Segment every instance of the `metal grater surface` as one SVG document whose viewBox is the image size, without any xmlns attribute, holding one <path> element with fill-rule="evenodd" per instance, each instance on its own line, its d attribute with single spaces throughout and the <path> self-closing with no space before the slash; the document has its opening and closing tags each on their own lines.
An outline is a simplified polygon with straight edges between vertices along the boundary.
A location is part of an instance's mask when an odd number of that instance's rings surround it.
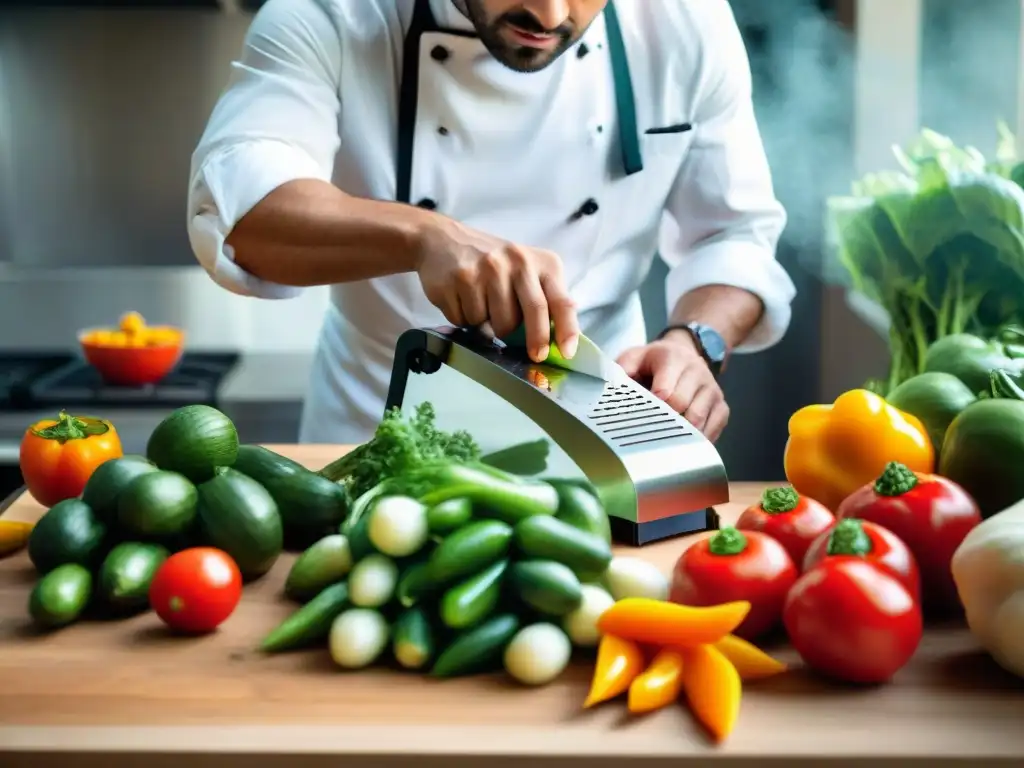
<svg viewBox="0 0 1024 768">
<path fill-rule="evenodd" d="M 678 416 L 651 394 L 642 392 L 624 383 L 607 385 L 597 404 L 588 415 L 594 426 L 614 444 L 624 448 L 693 435 L 693 430 L 679 420 Z"/>
</svg>

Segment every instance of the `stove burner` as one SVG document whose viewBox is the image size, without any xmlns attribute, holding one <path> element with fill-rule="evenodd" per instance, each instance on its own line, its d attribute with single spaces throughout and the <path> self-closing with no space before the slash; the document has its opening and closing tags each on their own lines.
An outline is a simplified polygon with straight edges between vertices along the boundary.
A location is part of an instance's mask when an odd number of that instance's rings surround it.
<svg viewBox="0 0 1024 768">
<path fill-rule="evenodd" d="M 24 389 L 25 398 L 32 407 L 54 409 L 89 406 L 157 408 L 176 407 L 192 404 L 216 405 L 222 381 L 238 362 L 239 354 L 231 352 L 190 352 L 185 354 L 176 369 L 158 383 L 139 387 L 116 386 L 105 383 L 97 371 L 84 360 L 75 359 L 58 368 L 28 382 Z"/>
</svg>

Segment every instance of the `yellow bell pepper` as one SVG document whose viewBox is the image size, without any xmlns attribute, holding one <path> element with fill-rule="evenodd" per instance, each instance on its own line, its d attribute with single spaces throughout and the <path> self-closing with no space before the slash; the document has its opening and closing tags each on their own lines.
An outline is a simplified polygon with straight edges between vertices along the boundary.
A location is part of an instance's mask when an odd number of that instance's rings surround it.
<svg viewBox="0 0 1024 768">
<path fill-rule="evenodd" d="M 920 420 L 887 404 L 883 398 L 867 390 L 859 389 L 844 393 L 830 405 L 809 405 L 794 413 L 789 422 L 789 437 L 784 454 L 784 466 L 787 479 L 797 492 L 814 499 L 834 511 L 845 498 L 864 484 L 874 481 L 882 472 L 888 462 L 898 462 L 917 472 L 930 473 L 934 471 L 935 454 L 926 430 Z"/>
</svg>

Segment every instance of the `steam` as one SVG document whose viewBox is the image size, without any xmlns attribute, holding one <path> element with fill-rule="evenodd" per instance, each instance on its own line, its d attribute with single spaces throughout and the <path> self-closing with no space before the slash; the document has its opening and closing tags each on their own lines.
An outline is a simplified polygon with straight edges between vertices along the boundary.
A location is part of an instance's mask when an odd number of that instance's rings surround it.
<svg viewBox="0 0 1024 768">
<path fill-rule="evenodd" d="M 854 37 L 812 0 L 780 0 L 760 2 L 733 0 L 735 14 L 746 35 L 754 78 L 755 105 L 778 196 L 787 209 L 789 221 L 783 240 L 801 254 L 799 267 L 828 282 L 845 282 L 845 274 L 825 242 L 825 206 L 828 196 L 849 194 L 854 175 L 853 99 L 855 55 Z M 1020 0 L 986 0 L 967 4 L 958 0 L 928 0 L 923 7 L 918 107 L 921 125 L 952 137 L 959 145 L 972 144 L 991 157 L 997 140 L 996 124 L 1000 119 L 1016 127 L 1021 15 Z M 768 45 L 759 51 L 757 34 L 749 31 L 763 26 Z M 910 137 L 893 136 L 894 143 Z"/>
</svg>

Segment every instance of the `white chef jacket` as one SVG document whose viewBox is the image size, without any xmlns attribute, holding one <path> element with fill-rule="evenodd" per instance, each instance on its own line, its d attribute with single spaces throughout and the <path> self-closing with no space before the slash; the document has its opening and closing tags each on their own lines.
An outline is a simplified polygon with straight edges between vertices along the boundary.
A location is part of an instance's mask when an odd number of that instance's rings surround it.
<svg viewBox="0 0 1024 768">
<path fill-rule="evenodd" d="M 425 34 L 420 41 L 417 114 L 410 198 L 484 232 L 561 254 L 569 291 L 578 305 L 582 330 L 612 357 L 647 340 L 638 292 L 657 252 L 670 267 L 665 293 L 670 310 L 682 295 L 703 285 L 722 284 L 745 288 L 762 298 L 766 312 L 738 352 L 761 350 L 777 342 L 788 327 L 795 288 L 774 254 L 786 217 L 775 195 L 753 111 L 748 58 L 727 0 L 617 0 L 616 5 L 628 56 L 644 169 L 632 175 L 621 174 L 612 73 L 605 45 L 606 19 L 599 15 L 576 46 L 539 73 L 517 73 L 491 57 L 451 0 L 429 0 L 440 30 Z M 242 52 L 193 157 L 188 205 L 189 239 L 200 263 L 219 284 L 236 293 L 266 298 L 290 298 L 302 289 L 263 282 L 236 265 L 225 240 L 235 224 L 263 197 L 289 180 L 312 178 L 331 182 L 353 196 L 395 200 L 398 96 L 404 37 L 412 18 L 413 0 L 270 0 L 254 18 Z M 302 442 L 358 443 L 368 439 L 382 415 L 396 338 L 409 327 L 445 325 L 444 316 L 426 299 L 416 274 L 402 274 L 331 287 L 331 306 L 323 323 L 300 431 Z M 657 131 L 686 122 L 694 128 L 679 132 Z"/>
</svg>

